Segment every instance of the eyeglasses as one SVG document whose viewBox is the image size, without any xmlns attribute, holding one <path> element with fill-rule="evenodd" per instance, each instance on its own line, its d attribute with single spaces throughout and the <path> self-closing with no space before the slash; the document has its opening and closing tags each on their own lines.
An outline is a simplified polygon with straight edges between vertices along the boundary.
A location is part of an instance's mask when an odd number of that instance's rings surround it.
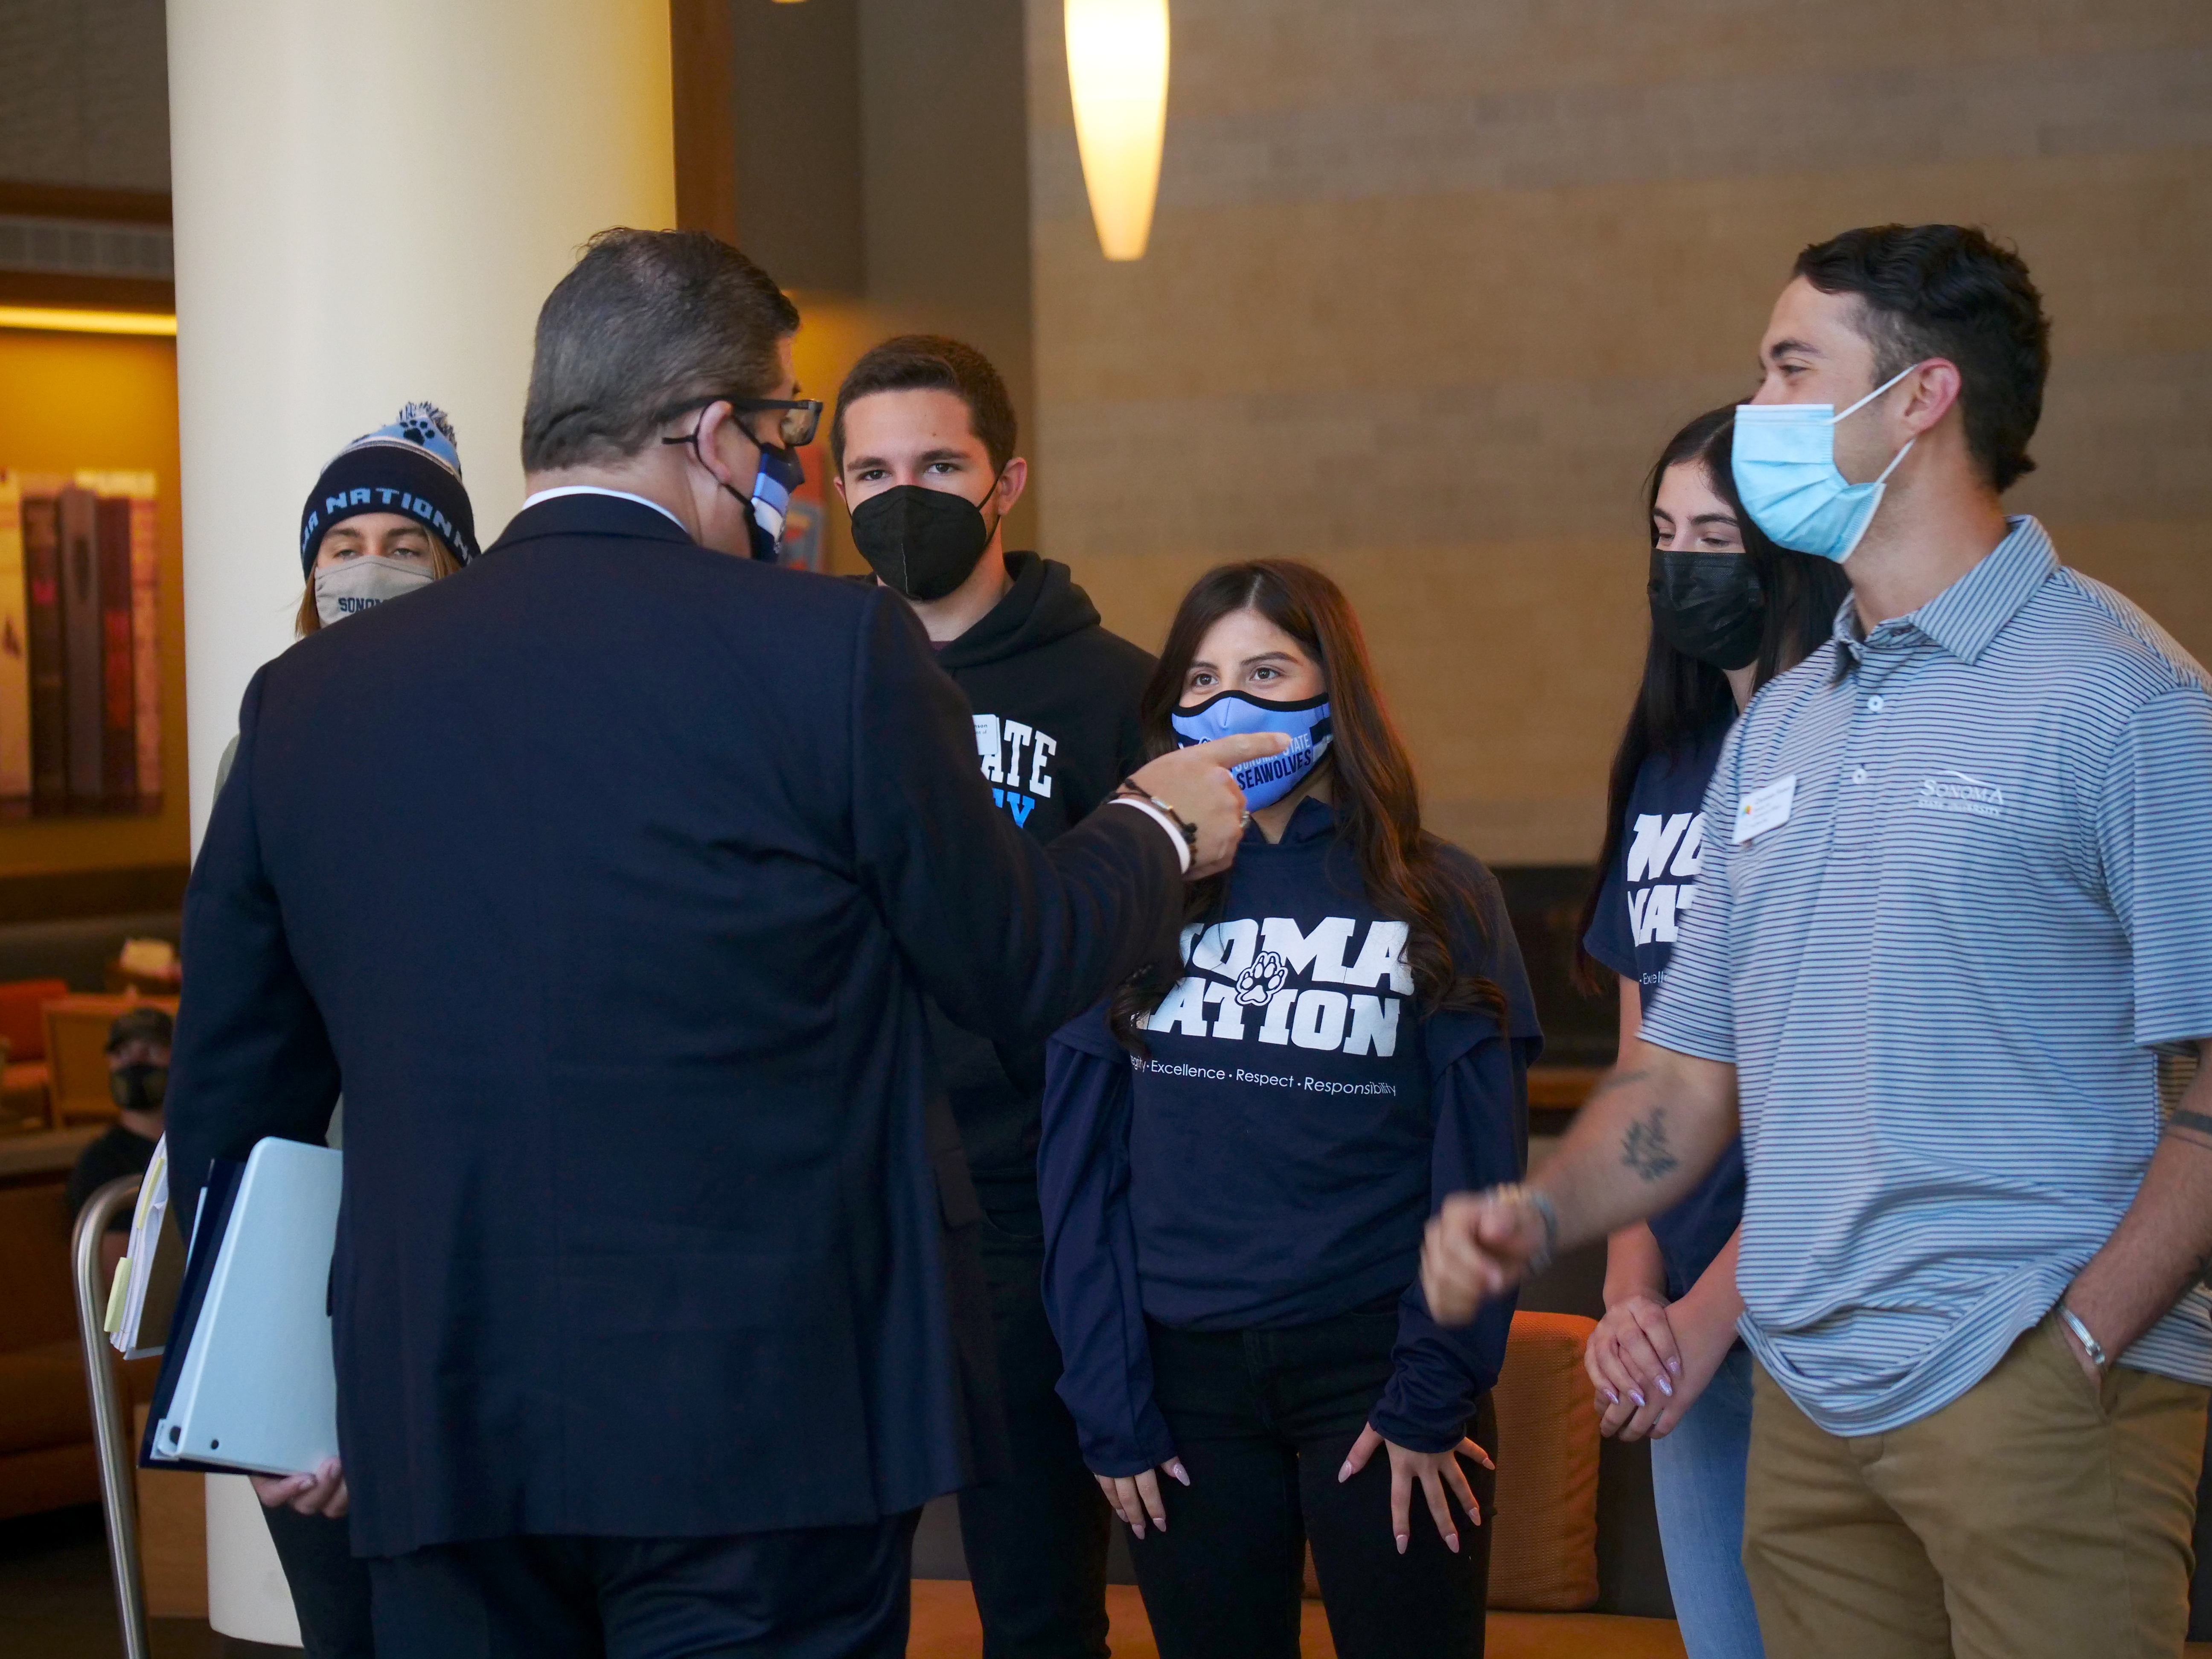
<svg viewBox="0 0 2212 1659">
<path fill-rule="evenodd" d="M 740 416 L 769 411 L 780 411 L 777 425 L 778 434 L 783 446 L 797 449 L 814 441 L 823 404 L 819 399 L 732 398 L 732 413 Z"/>
<path fill-rule="evenodd" d="M 822 400 L 766 398 L 718 395 L 698 399 L 687 407 L 703 409 L 716 402 L 728 402 L 736 416 L 778 410 L 777 441 L 786 447 L 798 448 L 814 441 L 823 405 Z M 663 439 L 664 444 L 690 443 L 696 434 Z M 679 406 L 661 418 L 672 418 L 686 406 Z M 748 436 L 755 436 L 750 426 L 744 426 Z"/>
</svg>

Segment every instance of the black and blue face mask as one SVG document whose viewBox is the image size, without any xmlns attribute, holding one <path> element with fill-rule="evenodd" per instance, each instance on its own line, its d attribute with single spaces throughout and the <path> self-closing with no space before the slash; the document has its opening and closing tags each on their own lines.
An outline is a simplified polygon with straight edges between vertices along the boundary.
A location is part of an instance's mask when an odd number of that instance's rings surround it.
<svg viewBox="0 0 2212 1659">
<path fill-rule="evenodd" d="M 1292 738 L 1288 750 L 1228 769 L 1245 794 L 1248 810 L 1260 809 L 1280 801 L 1307 780 L 1332 743 L 1330 702 L 1326 695 L 1297 702 L 1261 700 L 1237 690 L 1224 690 L 1191 708 L 1175 710 L 1170 720 L 1180 746 L 1188 746 L 1221 738 L 1259 732 L 1280 732 Z"/>
<path fill-rule="evenodd" d="M 775 562 L 792 495 L 805 478 L 803 465 L 796 452 L 781 447 L 763 447 L 750 501 L 751 550 L 754 559 Z"/>
</svg>

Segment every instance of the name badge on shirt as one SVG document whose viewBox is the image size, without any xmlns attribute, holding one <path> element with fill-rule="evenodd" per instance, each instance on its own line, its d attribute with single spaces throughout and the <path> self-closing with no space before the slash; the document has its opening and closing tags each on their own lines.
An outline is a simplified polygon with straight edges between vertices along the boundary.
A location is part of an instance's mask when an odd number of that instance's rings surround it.
<svg viewBox="0 0 2212 1659">
<path fill-rule="evenodd" d="M 1733 842 L 1739 845 L 1787 822 L 1791 812 L 1796 781 L 1794 774 L 1741 796 L 1732 834 Z"/>
</svg>

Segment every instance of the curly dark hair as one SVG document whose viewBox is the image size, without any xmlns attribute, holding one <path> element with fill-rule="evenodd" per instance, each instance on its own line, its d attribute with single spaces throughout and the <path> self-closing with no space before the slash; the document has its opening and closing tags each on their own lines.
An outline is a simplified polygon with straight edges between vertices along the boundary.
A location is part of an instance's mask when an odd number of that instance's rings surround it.
<svg viewBox="0 0 2212 1659">
<path fill-rule="evenodd" d="M 1971 452 L 1993 488 L 2001 493 L 2036 466 L 2027 449 L 2039 422 L 2050 361 L 2049 325 L 2039 292 L 2016 249 L 1997 243 L 1979 228 L 1943 224 L 1910 227 L 1893 224 L 1853 229 L 1802 251 L 1794 272 L 1823 293 L 1853 295 L 1860 299 L 1861 331 L 1875 349 L 1873 383 L 1879 385 L 1920 361 L 1939 356 L 1954 364 L 1960 373 L 1963 420 Z"/>
</svg>

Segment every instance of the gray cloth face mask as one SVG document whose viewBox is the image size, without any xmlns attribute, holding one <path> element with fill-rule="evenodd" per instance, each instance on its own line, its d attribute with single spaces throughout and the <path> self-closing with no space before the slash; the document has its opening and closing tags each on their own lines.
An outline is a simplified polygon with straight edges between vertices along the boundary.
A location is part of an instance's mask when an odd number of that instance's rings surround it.
<svg viewBox="0 0 2212 1659">
<path fill-rule="evenodd" d="M 375 555 L 359 555 L 315 572 L 313 580 L 317 612 L 322 625 L 328 627 L 344 618 L 428 585 L 434 578 L 426 563 L 393 560 Z"/>
</svg>

